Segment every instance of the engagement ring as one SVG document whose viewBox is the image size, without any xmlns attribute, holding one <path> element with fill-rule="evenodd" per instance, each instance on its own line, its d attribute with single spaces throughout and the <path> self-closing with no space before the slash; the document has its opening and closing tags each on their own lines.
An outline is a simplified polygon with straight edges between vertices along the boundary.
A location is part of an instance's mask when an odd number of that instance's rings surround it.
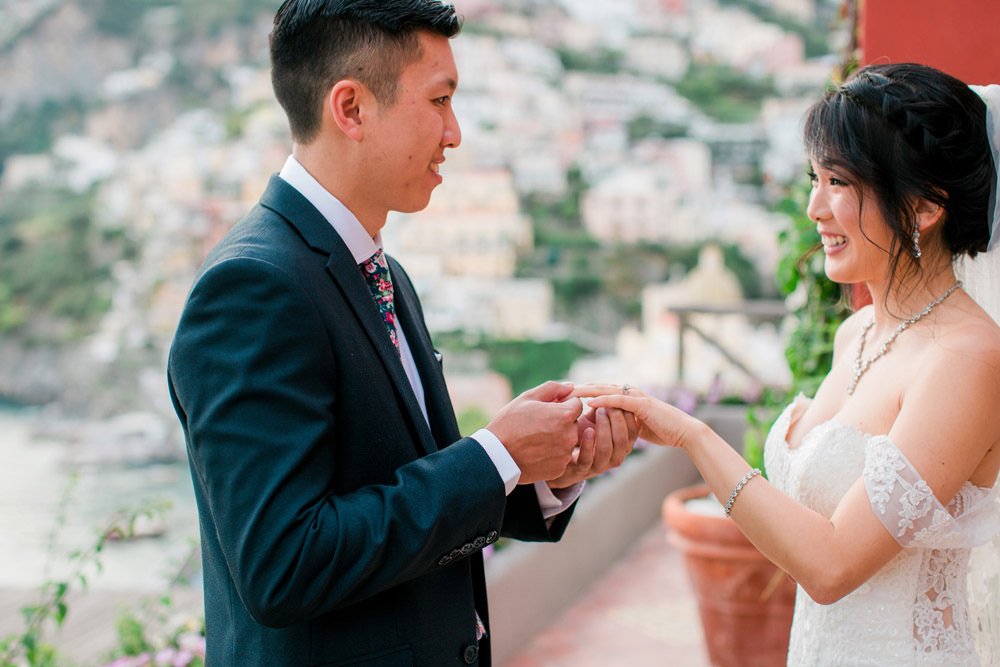
<svg viewBox="0 0 1000 667">
<path fill-rule="evenodd" d="M 629 391 L 630 391 L 631 387 L 628 383 L 622 385 L 621 389 L 621 393 L 624 395 L 628 395 Z"/>
</svg>

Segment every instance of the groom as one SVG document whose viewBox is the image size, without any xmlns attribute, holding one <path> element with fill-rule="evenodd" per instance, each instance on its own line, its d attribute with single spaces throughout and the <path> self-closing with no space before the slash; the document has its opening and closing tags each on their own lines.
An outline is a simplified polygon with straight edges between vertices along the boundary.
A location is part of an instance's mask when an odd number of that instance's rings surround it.
<svg viewBox="0 0 1000 667">
<path fill-rule="evenodd" d="M 481 550 L 502 534 L 529 540 L 557 540 L 563 534 L 583 480 L 621 462 L 635 441 L 635 425 L 618 411 L 584 415 L 569 386 L 548 382 L 516 398 L 474 436 L 462 439 L 415 291 L 402 267 L 382 252 L 380 232 L 389 211 L 422 210 L 442 178 L 437 169 L 462 137 L 450 103 L 459 81 L 448 39 L 460 30 L 453 8 L 436 0 L 287 0 L 278 11 L 270 39 L 274 90 L 289 119 L 294 150 L 257 205 L 209 255 L 193 286 L 172 346 L 168 370 L 171 395 L 185 433 L 200 517 L 209 665 L 218 666 L 490 664 L 488 613 Z"/>
</svg>

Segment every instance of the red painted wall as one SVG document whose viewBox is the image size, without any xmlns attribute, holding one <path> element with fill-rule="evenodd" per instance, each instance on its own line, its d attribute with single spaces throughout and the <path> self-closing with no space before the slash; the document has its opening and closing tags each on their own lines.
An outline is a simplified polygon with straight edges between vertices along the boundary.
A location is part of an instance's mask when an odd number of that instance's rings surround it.
<svg viewBox="0 0 1000 667">
<path fill-rule="evenodd" d="M 875 62 L 918 62 L 937 67 L 970 84 L 1000 83 L 1000 0 L 860 0 L 860 42 L 863 65 Z"/>
</svg>

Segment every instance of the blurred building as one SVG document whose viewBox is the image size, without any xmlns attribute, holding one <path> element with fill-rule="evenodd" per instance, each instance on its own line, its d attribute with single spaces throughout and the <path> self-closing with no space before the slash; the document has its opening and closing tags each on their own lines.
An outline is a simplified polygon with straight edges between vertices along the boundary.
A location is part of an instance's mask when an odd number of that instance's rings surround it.
<svg viewBox="0 0 1000 667">
<path fill-rule="evenodd" d="M 415 279 L 438 277 L 509 279 L 514 275 L 518 253 L 529 251 L 533 246 L 531 223 L 520 210 L 511 172 L 500 168 L 465 171 L 443 170 L 443 184 L 437 188 L 427 209 L 413 214 L 392 216 L 383 232 L 390 252 L 405 261 L 408 271 Z"/>
<path fill-rule="evenodd" d="M 517 256 L 534 248 L 531 221 L 521 212 L 512 173 L 500 168 L 463 171 L 446 170 L 443 180 L 425 211 L 406 215 L 393 214 L 382 232 L 387 249 L 402 262 L 420 294 L 427 323 L 431 331 L 462 331 L 482 333 L 498 338 L 523 339 L 543 336 L 552 324 L 554 299 L 551 284 L 544 280 L 515 278 Z"/>
<path fill-rule="evenodd" d="M 619 167 L 598 181 L 584 194 L 581 205 L 582 222 L 590 234 L 600 240 L 610 242 L 691 242 L 705 237 L 707 231 L 699 225 L 705 200 L 711 187 L 711 157 L 709 149 L 704 143 L 683 139 L 664 141 L 650 141 L 633 151 L 631 163 Z"/>
<path fill-rule="evenodd" d="M 663 388 L 679 384 L 679 355 L 683 351 L 684 377 L 683 386 L 702 393 L 720 382 L 727 393 L 741 394 L 763 383 L 770 386 L 788 386 L 790 375 L 783 354 L 783 335 L 776 324 L 763 324 L 740 312 L 745 303 L 737 279 L 724 266 L 721 250 L 710 245 L 703 250 L 697 266 L 684 278 L 662 284 L 648 286 L 643 290 L 641 328 L 626 327 L 618 334 L 614 356 L 582 360 L 571 369 L 570 379 L 577 382 L 600 380 L 618 382 L 627 381 L 640 387 Z M 686 314 L 687 323 L 709 333 L 715 343 L 711 343 L 687 329 L 681 349 L 681 318 L 676 311 L 689 306 L 717 308 L 721 313 Z M 727 353 L 757 377 L 751 378 L 728 358 Z"/>
<path fill-rule="evenodd" d="M 716 5 L 712 3 L 699 3 L 692 11 L 692 30 L 690 38 L 690 46 L 693 58 L 726 64 L 739 70 L 760 75 L 775 74 L 789 65 L 801 62 L 804 58 L 804 45 L 799 35 L 785 31 L 775 24 L 762 21 L 747 10 L 739 7 Z"/>
</svg>

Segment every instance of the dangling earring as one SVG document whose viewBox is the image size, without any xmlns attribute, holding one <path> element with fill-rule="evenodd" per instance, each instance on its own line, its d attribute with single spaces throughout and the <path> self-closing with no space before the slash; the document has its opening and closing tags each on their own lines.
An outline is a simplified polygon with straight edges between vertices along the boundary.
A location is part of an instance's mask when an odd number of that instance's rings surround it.
<svg viewBox="0 0 1000 667">
<path fill-rule="evenodd" d="M 920 236 L 919 227 L 915 226 L 913 232 L 912 236 L 913 244 L 913 255 L 915 259 L 920 259 L 921 255 L 921 250 L 919 244 L 919 240 Z"/>
</svg>

